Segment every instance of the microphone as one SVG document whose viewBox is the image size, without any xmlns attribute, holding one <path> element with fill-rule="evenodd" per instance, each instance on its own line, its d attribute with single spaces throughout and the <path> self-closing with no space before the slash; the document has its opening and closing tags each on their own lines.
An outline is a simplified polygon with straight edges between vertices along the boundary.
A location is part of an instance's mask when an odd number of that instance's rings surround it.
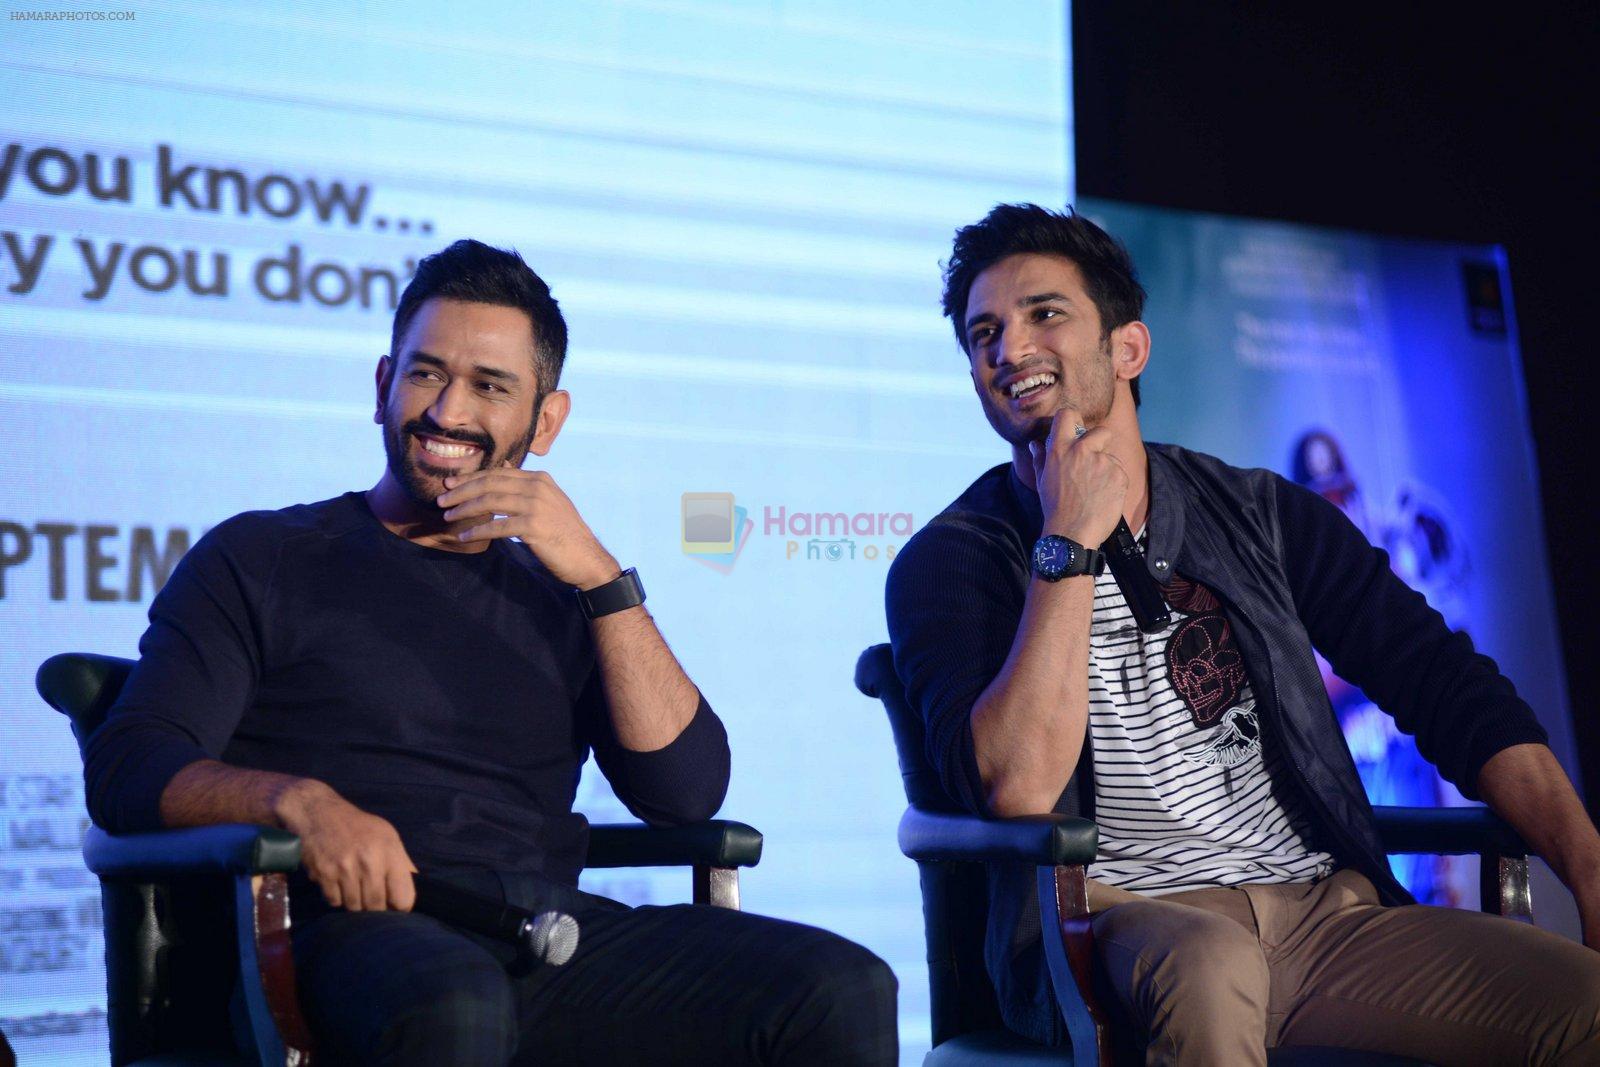
<svg viewBox="0 0 1600 1067">
<path fill-rule="evenodd" d="M 1140 630 L 1146 633 L 1159 632 L 1171 624 L 1170 610 L 1157 584 L 1146 569 L 1142 553 L 1124 517 L 1101 549 Z"/>
<path fill-rule="evenodd" d="M 516 946 L 522 961 L 560 966 L 566 964 L 576 952 L 580 934 L 579 925 L 572 916 L 554 910 L 534 913 L 417 873 L 414 877 L 416 898 L 413 910 L 478 934 Z"/>
</svg>

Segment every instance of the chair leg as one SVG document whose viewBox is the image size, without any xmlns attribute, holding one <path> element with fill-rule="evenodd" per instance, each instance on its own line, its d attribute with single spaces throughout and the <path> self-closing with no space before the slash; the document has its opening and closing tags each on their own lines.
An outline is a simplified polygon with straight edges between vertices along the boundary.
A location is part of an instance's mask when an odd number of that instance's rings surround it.
<svg viewBox="0 0 1600 1067">
<path fill-rule="evenodd" d="M 259 1061 L 291 1067 L 309 1067 L 312 1063 L 313 1042 L 299 1008 L 291 946 L 286 875 L 281 873 L 236 876 L 236 916 L 240 963 L 240 975 L 253 1039 Z"/>
<path fill-rule="evenodd" d="M 1492 851 L 1480 853 L 1480 907 L 1483 912 L 1532 922 L 1531 889 L 1529 879 L 1528 861 L 1526 856 L 1507 855 Z"/>
<path fill-rule="evenodd" d="M 1038 890 L 1045 952 L 1051 978 L 1071 1040 L 1074 1063 L 1111 1067 L 1113 1054 L 1108 1019 L 1093 988 L 1093 930 L 1088 910 L 1086 872 L 1083 866 L 1038 867 Z M 1058 931 L 1059 937 L 1050 936 L 1051 931 Z"/>
<path fill-rule="evenodd" d="M 722 907 L 737 911 L 740 907 L 739 873 L 737 868 L 725 868 L 706 865 L 695 865 L 692 869 L 692 903 Z"/>
</svg>

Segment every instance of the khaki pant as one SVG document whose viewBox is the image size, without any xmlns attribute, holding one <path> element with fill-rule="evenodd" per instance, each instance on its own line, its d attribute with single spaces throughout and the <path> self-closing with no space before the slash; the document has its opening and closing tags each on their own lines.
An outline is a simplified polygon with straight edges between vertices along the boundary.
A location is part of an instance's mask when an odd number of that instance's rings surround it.
<svg viewBox="0 0 1600 1067">
<path fill-rule="evenodd" d="M 1423 906 L 1383 907 L 1371 883 L 1355 871 L 1342 871 L 1317 883 L 1207 889 L 1150 898 L 1091 881 L 1089 897 L 1098 954 L 1125 1014 L 1143 1026 L 1148 1039 L 1147 1063 L 1239 1067 L 1266 1064 L 1266 1048 L 1282 1045 L 1331 1045 L 1409 1056 L 1440 1065 L 1600 1064 L 1600 954 L 1532 926 L 1476 912 Z"/>
</svg>

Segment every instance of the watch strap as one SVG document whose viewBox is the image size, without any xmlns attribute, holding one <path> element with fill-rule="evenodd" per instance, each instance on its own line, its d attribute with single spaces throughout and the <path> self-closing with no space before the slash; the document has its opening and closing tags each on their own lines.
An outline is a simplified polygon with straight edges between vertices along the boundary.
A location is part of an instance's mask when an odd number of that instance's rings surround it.
<svg viewBox="0 0 1600 1067">
<path fill-rule="evenodd" d="M 586 618 L 592 620 L 642 604 L 647 597 L 635 568 L 630 567 L 615 579 L 588 590 L 574 589 L 575 596 Z"/>
</svg>

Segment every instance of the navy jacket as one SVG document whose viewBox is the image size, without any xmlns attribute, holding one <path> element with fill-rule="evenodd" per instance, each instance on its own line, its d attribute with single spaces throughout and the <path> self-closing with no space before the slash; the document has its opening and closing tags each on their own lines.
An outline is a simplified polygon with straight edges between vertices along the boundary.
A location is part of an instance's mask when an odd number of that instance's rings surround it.
<svg viewBox="0 0 1600 1067">
<path fill-rule="evenodd" d="M 1387 904 L 1412 902 L 1389 870 L 1368 801 L 1321 679 L 1313 648 L 1416 738 L 1420 752 L 1469 798 L 1477 798 L 1476 774 L 1492 755 L 1513 744 L 1548 741 L 1534 714 L 1495 665 L 1393 573 L 1387 560 L 1333 504 L 1267 470 L 1234 468 L 1211 456 L 1168 445 L 1147 444 L 1151 500 L 1145 561 L 1152 577 L 1163 584 L 1179 573 L 1208 587 L 1221 598 L 1256 694 L 1265 744 L 1281 746 L 1316 823 L 1311 843 L 1370 878 Z M 1042 515 L 1037 494 L 1020 483 L 1007 463 L 985 473 L 899 552 L 888 577 L 887 612 L 896 671 L 925 723 L 929 760 L 957 805 L 989 816 L 968 718 L 979 695 L 1000 672 L 1019 625 Z M 993 865 L 986 958 L 1008 1027 L 1040 1042 L 1059 1044 L 1060 1024 L 1041 947 L 1033 869 L 1023 865 Z M 1055 811 L 1093 817 L 1093 756 L 1088 743 Z"/>
</svg>

